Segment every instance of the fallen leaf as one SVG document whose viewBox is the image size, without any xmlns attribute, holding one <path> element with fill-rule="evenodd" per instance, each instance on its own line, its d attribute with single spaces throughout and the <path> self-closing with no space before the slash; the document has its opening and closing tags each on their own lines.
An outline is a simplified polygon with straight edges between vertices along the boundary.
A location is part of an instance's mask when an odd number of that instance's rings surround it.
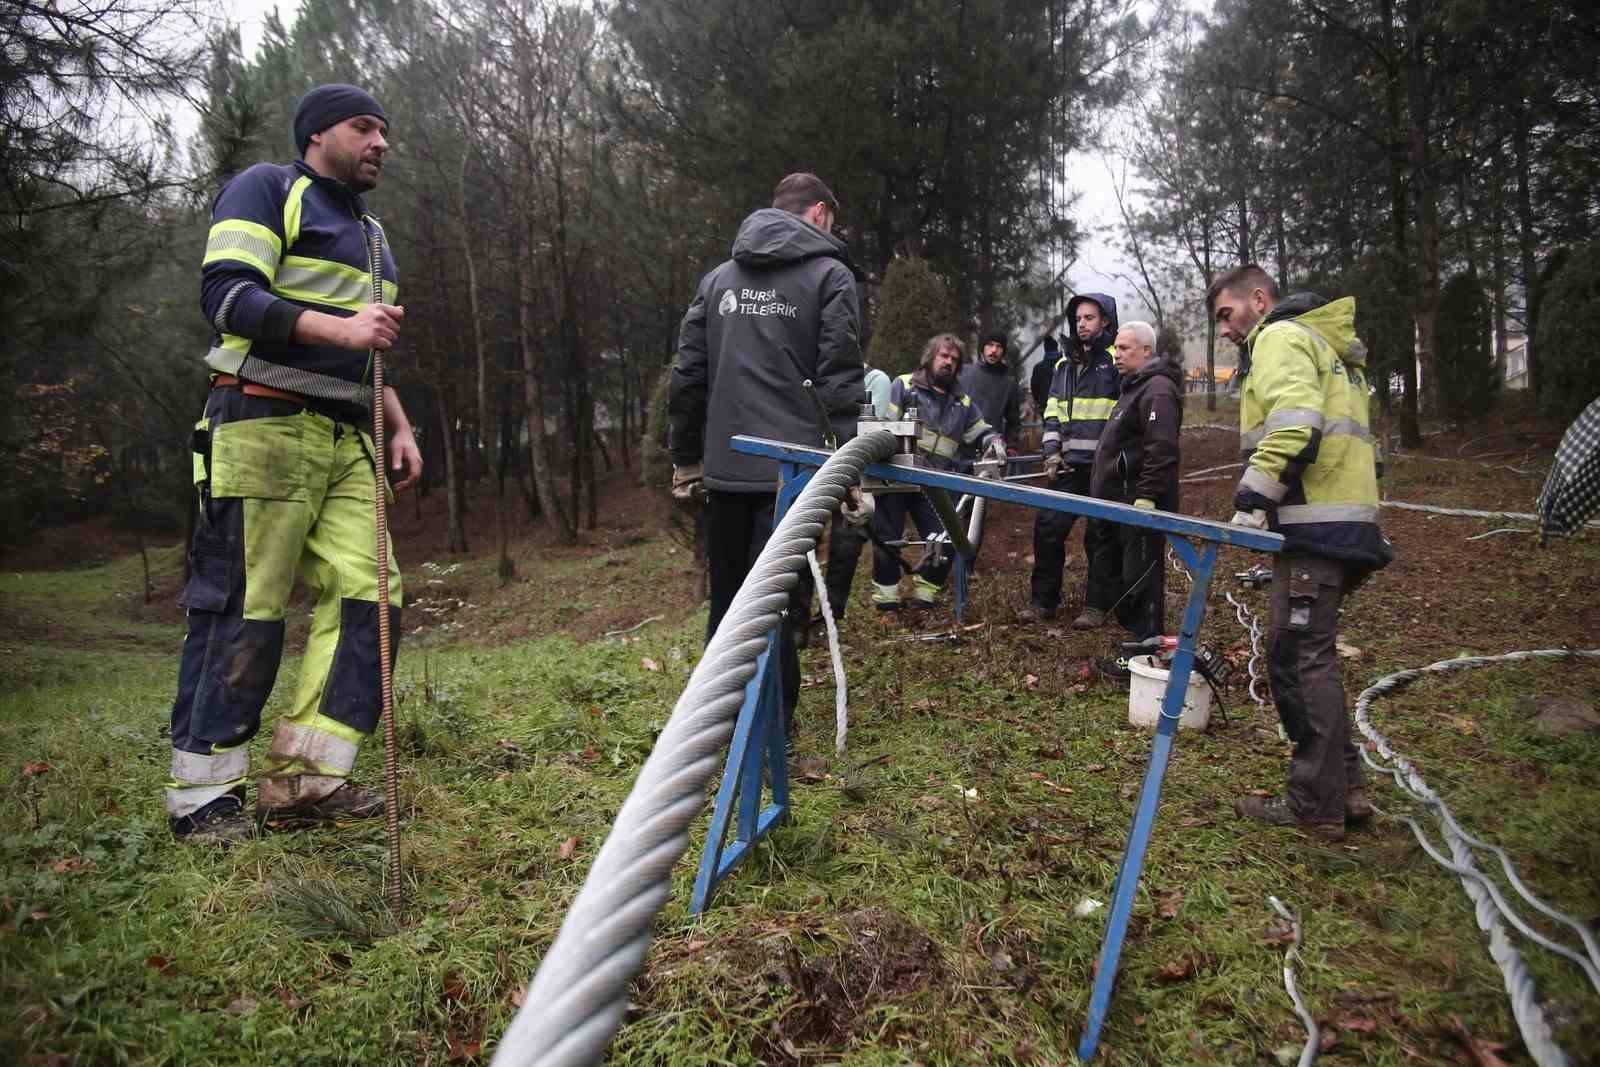
<svg viewBox="0 0 1600 1067">
<path fill-rule="evenodd" d="M 74 873 L 92 865 L 92 861 L 85 860 L 81 857 L 67 857 L 53 862 L 50 869 L 57 874 L 63 874 Z"/>
<path fill-rule="evenodd" d="M 1036 689 L 1039 682 L 1039 676 L 1030 673 L 1025 675 L 1024 682 L 1027 689 L 1032 690 Z"/>
<path fill-rule="evenodd" d="M 1073 795 L 1073 790 L 1069 787 L 1063 786 L 1052 781 L 1039 772 L 1030 772 L 1030 777 L 1048 789 L 1063 795 Z"/>
<path fill-rule="evenodd" d="M 1089 682 L 1094 680 L 1096 673 L 1092 663 L 1090 662 L 1082 663 L 1076 674 L 1076 679 L 1080 682 Z"/>
<path fill-rule="evenodd" d="M 452 975 L 445 979 L 442 990 L 442 999 L 448 1003 L 462 1004 L 467 1001 L 467 989 L 464 982 L 461 978 Z"/>
<path fill-rule="evenodd" d="M 452 1031 L 448 1036 L 448 1062 L 463 1062 L 477 1057 L 481 1050 L 481 1040 L 472 1036 L 458 1034 Z"/>
<path fill-rule="evenodd" d="M 1058 760 L 1064 757 L 1064 750 L 1058 746 L 1046 749 L 1048 748 L 1041 747 L 1036 749 L 1034 755 L 1042 759 L 1051 760 Z"/>
<path fill-rule="evenodd" d="M 234 999 L 225 1007 L 228 1013 L 238 1016 L 243 1016 L 253 1013 L 258 1008 L 258 1001 L 242 996 Z"/>
<path fill-rule="evenodd" d="M 1336 1025 L 1340 1029 L 1357 1033 L 1367 1034 L 1376 1032 L 1378 1028 L 1378 1022 L 1370 1017 L 1350 1015 L 1339 1018 Z"/>
<path fill-rule="evenodd" d="M 518 1008 L 522 1007 L 525 1001 L 528 989 L 527 984 L 523 984 L 508 991 L 506 998 L 507 1005 L 513 1008 Z"/>
<path fill-rule="evenodd" d="M 46 909 L 36 909 L 29 912 L 29 919 L 35 922 L 43 922 L 47 920 L 51 917 L 51 912 Z"/>
<path fill-rule="evenodd" d="M 1084 766 L 1083 771 L 1087 773 L 1092 773 L 1102 771 L 1107 769 L 1107 765 L 1102 763 L 1095 763 Z"/>
<path fill-rule="evenodd" d="M 591 746 L 583 750 L 580 754 L 580 758 L 587 763 L 592 763 L 599 759 L 599 752 Z"/>
<path fill-rule="evenodd" d="M 1339 656 L 1345 658 L 1359 658 L 1364 654 L 1362 650 L 1356 646 L 1350 645 L 1341 639 L 1336 641 L 1336 650 Z"/>
<path fill-rule="evenodd" d="M 562 860 L 567 860 L 571 858 L 580 842 L 579 836 L 570 836 L 562 842 L 558 849 L 558 858 Z"/>
<path fill-rule="evenodd" d="M 1208 818 L 1193 816 L 1182 818 L 1180 825 L 1184 828 L 1195 828 L 1208 826 L 1212 825 L 1212 820 Z"/>
<path fill-rule="evenodd" d="M 24 777 L 35 777 L 46 773 L 52 770 L 51 765 L 46 762 L 40 761 L 28 761 L 24 764 L 22 773 Z"/>
<path fill-rule="evenodd" d="M 1157 908 L 1158 917 L 1165 920 L 1171 920 L 1176 918 L 1181 908 L 1184 898 L 1184 893 L 1182 887 L 1172 887 L 1163 891 L 1158 901 Z"/>
<path fill-rule="evenodd" d="M 660 663 L 649 657 L 641 657 L 641 666 L 647 671 L 655 672 L 660 671 Z"/>
<path fill-rule="evenodd" d="M 1252 796 L 1265 799 L 1273 796 L 1271 791 L 1263 789 L 1249 789 L 1245 791 L 1246 795 Z"/>
<path fill-rule="evenodd" d="M 933 709 L 933 700 L 930 698 L 922 698 L 911 703 L 912 710 L 923 711 L 927 711 Z"/>
<path fill-rule="evenodd" d="M 1167 982 L 1183 981 L 1193 976 L 1196 972 L 1199 962 L 1194 954 L 1189 953 L 1165 963 L 1156 971 L 1154 976 L 1158 981 Z"/>
<path fill-rule="evenodd" d="M 160 955 L 152 955 L 145 958 L 145 965 L 155 970 L 162 976 L 170 976 L 174 971 L 174 966 L 170 960 Z"/>
<path fill-rule="evenodd" d="M 930 795 L 925 795 L 919 798 L 913 803 L 920 809 L 926 811 L 932 811 L 941 809 L 945 806 L 945 802 L 941 798 Z"/>
<path fill-rule="evenodd" d="M 285 1010 L 291 1013 L 296 1013 L 307 1006 L 309 1002 L 299 997 L 287 987 L 279 987 L 278 992 L 278 999 Z"/>
<path fill-rule="evenodd" d="M 1505 1050 L 1505 1045 L 1474 1037 L 1458 1016 L 1450 1016 L 1450 1024 L 1447 1028 L 1453 1037 L 1460 1041 L 1471 1058 L 1475 1067 L 1509 1067 L 1508 1063 L 1497 1054 Z"/>
<path fill-rule="evenodd" d="M 820 757 L 803 757 L 795 761 L 793 780 L 801 784 L 813 784 L 823 781 L 826 774 L 827 761 Z"/>
<path fill-rule="evenodd" d="M 1454 727 L 1462 733 L 1469 736 L 1477 735 L 1478 730 L 1476 722 L 1471 718 L 1445 714 L 1445 719 Z"/>
</svg>

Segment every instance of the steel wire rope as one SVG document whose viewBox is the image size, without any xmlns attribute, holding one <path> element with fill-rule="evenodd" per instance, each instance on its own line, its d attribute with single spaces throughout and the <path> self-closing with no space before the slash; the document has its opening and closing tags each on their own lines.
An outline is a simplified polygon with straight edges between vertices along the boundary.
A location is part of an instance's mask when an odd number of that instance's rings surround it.
<svg viewBox="0 0 1600 1067">
<path fill-rule="evenodd" d="M 404 906 L 403 872 L 399 830 L 397 733 L 394 716 L 392 643 L 389 586 L 386 459 L 386 439 L 383 404 L 383 362 L 381 352 L 375 347 L 368 350 L 373 392 L 373 433 L 375 548 L 377 580 L 381 717 L 384 739 L 385 818 L 388 850 L 389 904 L 397 918 Z M 368 241 L 368 261 L 372 303 L 383 303 L 381 263 L 384 236 L 381 224 L 369 216 L 361 217 Z"/>
<path fill-rule="evenodd" d="M 898 444 L 889 431 L 875 431 L 846 442 L 816 472 L 772 534 L 702 656 L 595 859 L 555 939 L 528 988 L 524 1003 L 504 1034 L 492 1062 L 500 1066 L 569 1067 L 598 1063 L 626 1013 L 628 983 L 645 959 L 651 921 L 668 900 L 672 869 L 689 845 L 689 825 L 705 804 L 705 787 L 724 760 L 747 683 L 798 578 L 798 572 L 848 488 L 858 483 L 866 465 L 889 458 Z"/>
<path fill-rule="evenodd" d="M 1556 1045 L 1535 995 L 1533 982 L 1501 923 L 1502 916 L 1537 944 L 1577 963 L 1595 987 L 1600 990 L 1600 951 L 1591 932 L 1584 925 L 1535 896 L 1517 876 L 1506 851 L 1468 834 L 1455 819 L 1447 804 L 1426 782 L 1411 763 L 1393 749 L 1387 738 L 1371 724 L 1368 712 L 1373 700 L 1402 688 L 1427 675 L 1532 659 L 1600 659 L 1600 649 L 1539 649 L 1488 656 L 1467 656 L 1396 672 L 1378 680 L 1358 696 L 1354 717 L 1358 728 L 1390 766 L 1382 765 L 1363 748 L 1363 760 L 1376 771 L 1390 775 L 1402 791 L 1436 810 L 1454 861 L 1444 859 L 1428 842 L 1415 821 L 1402 817 L 1429 856 L 1460 879 L 1474 905 L 1480 927 L 1489 933 L 1491 955 L 1500 967 L 1519 1027 L 1530 1052 L 1541 1065 L 1567 1064 L 1565 1053 Z M 1524 900 L 1547 917 L 1576 931 L 1583 942 L 1587 957 L 1534 931 L 1506 903 L 1499 887 L 1476 868 L 1472 848 L 1481 848 L 1494 852 L 1513 887 Z"/>
<path fill-rule="evenodd" d="M 1311 1067 L 1320 1049 L 1321 1031 L 1314 1018 L 1307 1008 L 1297 988 L 1294 964 L 1301 959 L 1299 951 L 1303 943 L 1301 922 L 1275 895 L 1269 895 L 1267 899 L 1271 907 L 1291 926 L 1292 944 L 1287 948 L 1282 968 L 1285 987 L 1295 1010 L 1307 1032 L 1307 1038 L 1297 1062 L 1297 1067 Z"/>
</svg>

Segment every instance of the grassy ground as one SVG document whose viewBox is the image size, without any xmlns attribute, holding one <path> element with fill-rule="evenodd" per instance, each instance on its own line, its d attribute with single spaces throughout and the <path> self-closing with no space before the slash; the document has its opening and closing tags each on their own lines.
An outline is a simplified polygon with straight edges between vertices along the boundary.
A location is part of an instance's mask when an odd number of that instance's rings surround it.
<svg viewBox="0 0 1600 1067">
<path fill-rule="evenodd" d="M 144 605 L 137 557 L 71 569 L 0 574 L 0 1063 L 465 1063 L 486 1061 L 698 656 L 704 616 L 688 601 L 689 563 L 638 496 L 618 487 L 600 528 L 577 550 L 518 539 L 519 583 L 496 590 L 491 560 L 437 556 L 437 516 L 405 517 L 397 532 L 412 598 L 398 678 L 409 911 L 397 922 L 382 909 L 383 828 L 269 834 L 224 854 L 181 847 L 169 840 L 159 803 L 181 615 L 175 607 L 177 549 L 153 553 L 158 602 Z M 973 618 L 986 624 L 959 647 L 892 640 L 913 630 L 877 624 L 858 601 L 844 631 L 853 710 L 850 763 L 809 764 L 790 819 L 725 886 L 700 920 L 685 911 L 700 837 L 685 860 L 610 1060 L 619 1063 L 1068 1063 L 1081 1030 L 1105 913 L 1074 917 L 1083 899 L 1108 900 L 1150 740 L 1126 725 L 1126 697 L 1083 669 L 1109 637 L 1013 623 L 1026 594 L 1028 516 L 995 508 Z M 1305 917 L 1301 989 L 1328 1033 L 1324 1064 L 1526 1063 L 1499 980 L 1461 889 L 1390 822 L 1333 845 L 1238 824 L 1230 805 L 1246 789 L 1278 787 L 1286 759 L 1271 718 L 1231 690 L 1228 721 L 1178 740 L 1104 1039 L 1102 1063 L 1290 1063 L 1302 1037 L 1281 984 L 1279 932 L 1265 898 L 1276 893 Z M 1539 663 L 1429 680 L 1377 706 L 1373 717 L 1475 831 L 1506 845 L 1537 892 L 1585 920 L 1600 916 L 1600 737 L 1548 740 L 1531 730 L 1527 697 L 1600 695 L 1600 667 Z M 1349 603 L 1344 630 L 1351 695 L 1380 673 L 1461 653 L 1596 643 L 1600 540 L 1592 535 L 1540 551 L 1525 534 L 1464 541 L 1494 524 L 1386 512 L 1403 557 Z M 1430 438 L 1431 458 L 1394 462 L 1385 490 L 1398 499 L 1529 511 L 1538 475 L 1450 462 L 1462 439 Z M 1524 945 L 1547 1007 L 1576 1062 L 1600 1062 L 1600 1003 L 1574 966 Z M 801 755 L 832 755 L 832 689 L 824 651 L 806 652 Z M 1231 461 L 1230 434 L 1186 435 L 1187 470 Z M 1186 511 L 1225 516 L 1229 481 L 1186 486 Z M 1206 639 L 1240 652 L 1241 633 L 1224 604 L 1207 623 Z M 665 616 L 625 640 L 599 636 L 652 615 Z M 1409 811 L 1391 784 L 1371 783 L 1376 801 Z M 372 746 L 357 775 L 376 783 L 380 753 Z M 1549 465 L 1538 453 L 1504 460 L 1522 471 Z"/>
</svg>

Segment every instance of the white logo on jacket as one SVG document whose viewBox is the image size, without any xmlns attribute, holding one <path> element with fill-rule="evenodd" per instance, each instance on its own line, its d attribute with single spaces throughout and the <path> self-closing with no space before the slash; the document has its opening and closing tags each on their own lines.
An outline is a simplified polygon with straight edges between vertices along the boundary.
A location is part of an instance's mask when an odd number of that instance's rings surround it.
<svg viewBox="0 0 1600 1067">
<path fill-rule="evenodd" d="M 718 314 L 725 316 L 734 312 L 738 306 L 738 299 L 733 290 L 731 289 L 725 291 L 718 304 Z"/>
</svg>

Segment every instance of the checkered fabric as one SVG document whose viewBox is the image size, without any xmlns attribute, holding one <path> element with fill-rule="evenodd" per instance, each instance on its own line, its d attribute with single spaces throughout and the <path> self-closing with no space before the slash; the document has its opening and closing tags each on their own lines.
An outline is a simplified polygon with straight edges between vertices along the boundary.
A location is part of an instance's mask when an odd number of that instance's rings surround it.
<svg viewBox="0 0 1600 1067">
<path fill-rule="evenodd" d="M 1600 399 L 1595 399 L 1566 431 L 1557 450 L 1555 460 L 1535 509 L 1540 516 L 1541 544 L 1547 544 L 1550 533 L 1568 537 L 1600 508 Z"/>
</svg>

